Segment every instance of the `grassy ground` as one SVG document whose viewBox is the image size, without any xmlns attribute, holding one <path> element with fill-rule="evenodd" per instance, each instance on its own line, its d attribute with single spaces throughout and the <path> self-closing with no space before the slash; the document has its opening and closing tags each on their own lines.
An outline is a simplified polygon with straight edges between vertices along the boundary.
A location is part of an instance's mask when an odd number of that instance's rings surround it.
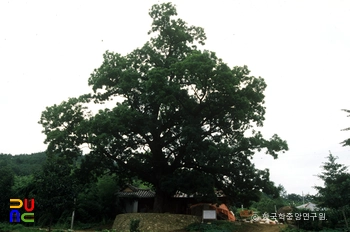
<svg viewBox="0 0 350 232">
<path fill-rule="evenodd" d="M 140 232 L 192 232 L 229 232 L 233 231 L 242 232 L 279 232 L 285 225 L 267 225 L 244 223 L 235 223 L 222 221 L 214 222 L 210 224 L 200 223 L 198 218 L 187 215 L 157 214 L 138 215 L 132 214 L 125 214 L 125 215 L 117 217 L 113 225 L 111 223 L 93 227 L 89 229 L 81 230 L 74 230 L 74 232 L 88 232 L 97 231 L 110 232 L 114 231 L 121 232 L 130 232 L 130 220 L 134 219 L 138 216 L 143 220 L 142 224 L 140 220 Z M 0 232 L 32 232 L 47 231 L 46 228 L 41 228 L 43 229 L 26 227 L 21 224 L 13 224 L 5 223 L 0 225 Z M 54 227 L 52 231 L 55 232 L 67 232 L 67 229 L 58 229 Z M 184 230 L 191 224 L 193 225 L 188 228 L 192 230 Z"/>
<path fill-rule="evenodd" d="M 193 225 L 189 226 L 190 232 L 206 231 L 215 232 L 230 232 L 234 231 L 239 232 L 278 232 L 282 229 L 286 227 L 286 225 L 272 225 L 253 223 L 255 224 L 247 223 L 238 223 L 223 221 L 215 221 L 217 222 L 213 222 L 210 224 L 205 224 Z"/>
<path fill-rule="evenodd" d="M 0 223 L 0 232 L 33 232 L 48 231 L 47 227 L 42 228 L 34 227 L 26 227 L 25 224 L 4 223 Z M 113 222 L 112 220 L 112 222 L 108 222 L 103 224 L 97 225 L 98 224 L 92 225 L 86 224 L 78 225 L 74 228 L 74 232 L 81 232 L 90 231 L 88 232 L 97 231 L 104 231 L 109 230 L 112 228 Z M 64 232 L 68 231 L 69 226 L 56 225 L 52 227 L 52 232 Z"/>
<path fill-rule="evenodd" d="M 168 214 L 143 214 L 137 213 L 135 214 L 124 214 L 118 215 L 113 222 L 108 222 L 100 225 L 76 224 L 74 232 L 95 232 L 99 231 L 108 232 L 117 232 L 130 231 L 130 224 L 131 220 L 136 219 L 140 220 L 139 226 L 140 232 L 233 232 L 231 231 L 240 232 L 300 232 L 300 230 L 291 228 L 287 228 L 287 225 L 272 225 L 253 223 L 218 221 L 214 221 L 209 224 L 200 222 L 200 218 L 188 215 Z M 39 232 L 38 228 L 25 227 L 23 224 L 0 223 L 0 232 Z M 67 226 L 62 226 L 54 227 L 53 232 L 59 232 L 68 231 Z M 329 232 L 330 231 L 334 232 L 335 230 L 323 230 Z M 39 230 L 41 231 L 45 231 L 46 229 Z M 66 228 L 64 229 L 56 229 L 58 228 Z"/>
</svg>

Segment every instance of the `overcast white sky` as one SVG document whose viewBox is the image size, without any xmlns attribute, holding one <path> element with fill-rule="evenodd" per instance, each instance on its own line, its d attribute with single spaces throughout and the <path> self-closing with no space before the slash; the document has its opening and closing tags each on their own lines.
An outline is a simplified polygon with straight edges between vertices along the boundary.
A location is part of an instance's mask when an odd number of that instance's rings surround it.
<svg viewBox="0 0 350 232">
<path fill-rule="evenodd" d="M 254 160 L 258 168 L 270 168 L 271 180 L 284 186 L 288 193 L 316 193 L 312 186 L 322 184 L 315 175 L 322 171 L 320 167 L 330 151 L 339 158 L 338 162 L 350 166 L 350 147 L 342 147 L 339 143 L 350 136 L 350 132 L 340 130 L 350 126 L 350 121 L 343 109 L 350 109 L 350 1 L 319 1 L 294 0 L 286 1 L 235 0 L 225 1 L 175 1 L 179 16 L 191 25 L 204 27 L 208 38 L 205 48 L 216 52 L 229 66 L 248 65 L 254 76 L 262 76 L 268 84 L 265 94 L 267 111 L 263 134 L 269 137 L 276 133 L 288 142 L 290 150 L 275 160 L 265 155 L 257 155 Z M 148 12 L 152 5 L 159 2 L 151 0 L 125 1 L 32 1 L 0 1 L 0 153 L 21 154 L 43 151 L 47 148 L 43 143 L 45 137 L 41 132 L 42 128 L 38 123 L 41 113 L 47 106 L 58 104 L 69 97 L 79 96 L 89 91 L 87 81 L 94 68 L 98 68 L 102 62 L 102 54 L 107 50 L 125 54 L 142 45 L 147 41 L 151 22 Z"/>
</svg>

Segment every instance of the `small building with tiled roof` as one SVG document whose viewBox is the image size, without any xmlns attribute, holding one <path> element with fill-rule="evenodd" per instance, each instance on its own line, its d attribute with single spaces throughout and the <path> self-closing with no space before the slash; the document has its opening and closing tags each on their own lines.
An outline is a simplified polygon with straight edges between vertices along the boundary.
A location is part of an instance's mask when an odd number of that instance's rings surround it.
<svg viewBox="0 0 350 232">
<path fill-rule="evenodd" d="M 118 193 L 118 196 L 121 197 L 129 197 L 146 198 L 151 198 L 155 197 L 155 192 L 149 189 L 144 189 L 133 187 L 135 186 L 128 185 L 124 190 Z"/>
<path fill-rule="evenodd" d="M 150 212 L 153 207 L 155 192 L 149 189 L 143 189 L 132 186 L 133 185 L 128 185 L 125 189 L 117 193 L 118 198 L 123 202 L 124 208 L 124 213 L 146 212 Z M 196 201 L 196 200 L 194 195 L 189 195 L 184 193 L 180 191 L 177 191 L 170 201 L 168 205 L 168 211 L 172 213 L 190 213 L 189 205 L 200 203 Z M 221 191 L 216 191 L 216 196 L 220 199 L 225 199 L 225 194 Z"/>
<path fill-rule="evenodd" d="M 154 199 L 155 195 L 155 192 L 149 189 L 143 189 L 135 187 L 131 185 L 128 185 L 125 189 L 117 193 L 117 196 L 123 201 L 124 205 L 124 209 L 125 213 L 146 212 L 148 212 L 153 206 Z"/>
</svg>

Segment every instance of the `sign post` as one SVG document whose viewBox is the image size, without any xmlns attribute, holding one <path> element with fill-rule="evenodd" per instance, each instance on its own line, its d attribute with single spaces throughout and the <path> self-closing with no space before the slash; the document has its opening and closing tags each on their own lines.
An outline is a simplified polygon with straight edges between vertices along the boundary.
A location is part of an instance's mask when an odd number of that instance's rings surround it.
<svg viewBox="0 0 350 232">
<path fill-rule="evenodd" d="M 205 220 L 215 220 L 217 219 L 216 210 L 203 210 L 203 214 L 202 223 Z"/>
</svg>

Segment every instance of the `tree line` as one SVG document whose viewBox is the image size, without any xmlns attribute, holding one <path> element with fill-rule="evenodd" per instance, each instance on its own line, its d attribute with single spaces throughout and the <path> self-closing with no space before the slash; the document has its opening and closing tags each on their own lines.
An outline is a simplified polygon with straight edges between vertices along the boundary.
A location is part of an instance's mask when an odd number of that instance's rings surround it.
<svg viewBox="0 0 350 232">
<path fill-rule="evenodd" d="M 0 154 L 0 222 L 8 222 L 10 209 L 9 199 L 35 199 L 35 223 L 32 225 L 41 226 L 51 226 L 55 224 L 66 225 L 70 224 L 73 210 L 76 210 L 76 222 L 85 224 L 98 223 L 105 221 L 113 220 L 116 215 L 122 212 L 122 207 L 118 205 L 116 193 L 123 186 L 120 181 L 120 178 L 110 172 L 97 173 L 91 172 L 87 173 L 81 167 L 83 162 L 81 157 L 72 164 L 65 159 L 57 156 L 48 156 L 43 152 L 27 155 L 18 155 Z M 29 226 L 33 224 L 28 223 Z"/>
<path fill-rule="evenodd" d="M 45 153 L 34 153 L 36 154 L 15 156 L 0 154 L 0 163 L 3 164 L 0 169 L 1 197 L 0 221 L 7 222 L 9 217 L 9 198 L 30 199 L 35 199 L 35 226 L 48 226 L 57 225 L 69 227 L 73 210 L 75 210 L 75 224 L 89 227 L 93 223 L 99 223 L 113 220 L 117 214 L 124 212 L 123 200 L 118 199 L 116 193 L 122 189 L 127 183 L 131 183 L 138 187 L 145 186 L 140 180 L 132 179 L 123 179 L 115 175 L 112 169 L 106 168 L 104 172 L 85 171 L 90 167 L 82 157 L 74 163 L 70 163 L 58 156 L 47 158 Z M 256 200 L 252 198 L 245 207 L 254 209 L 261 214 L 265 212 L 272 213 L 277 209 L 287 205 L 293 207 L 296 212 L 301 211 L 294 207 L 310 202 L 316 203 L 319 210 L 327 213 L 327 221 L 319 222 L 305 222 L 302 228 L 315 230 L 327 227 L 335 227 L 346 224 L 346 220 L 350 215 L 348 190 L 350 186 L 350 176 L 345 165 L 336 162 L 337 158 L 330 153 L 322 167 L 323 171 L 319 176 L 324 182 L 324 186 L 315 186 L 319 194 L 302 196 L 294 193 L 287 193 L 282 185 L 277 186 L 272 185 L 276 190 L 273 194 L 266 192 L 261 192 Z M 18 172 L 23 162 L 16 161 L 20 159 L 28 163 L 22 167 L 27 167 L 32 164 L 32 168 L 27 170 L 25 174 Z M 238 212 L 242 202 L 234 202 L 230 207 L 234 212 Z"/>
</svg>

